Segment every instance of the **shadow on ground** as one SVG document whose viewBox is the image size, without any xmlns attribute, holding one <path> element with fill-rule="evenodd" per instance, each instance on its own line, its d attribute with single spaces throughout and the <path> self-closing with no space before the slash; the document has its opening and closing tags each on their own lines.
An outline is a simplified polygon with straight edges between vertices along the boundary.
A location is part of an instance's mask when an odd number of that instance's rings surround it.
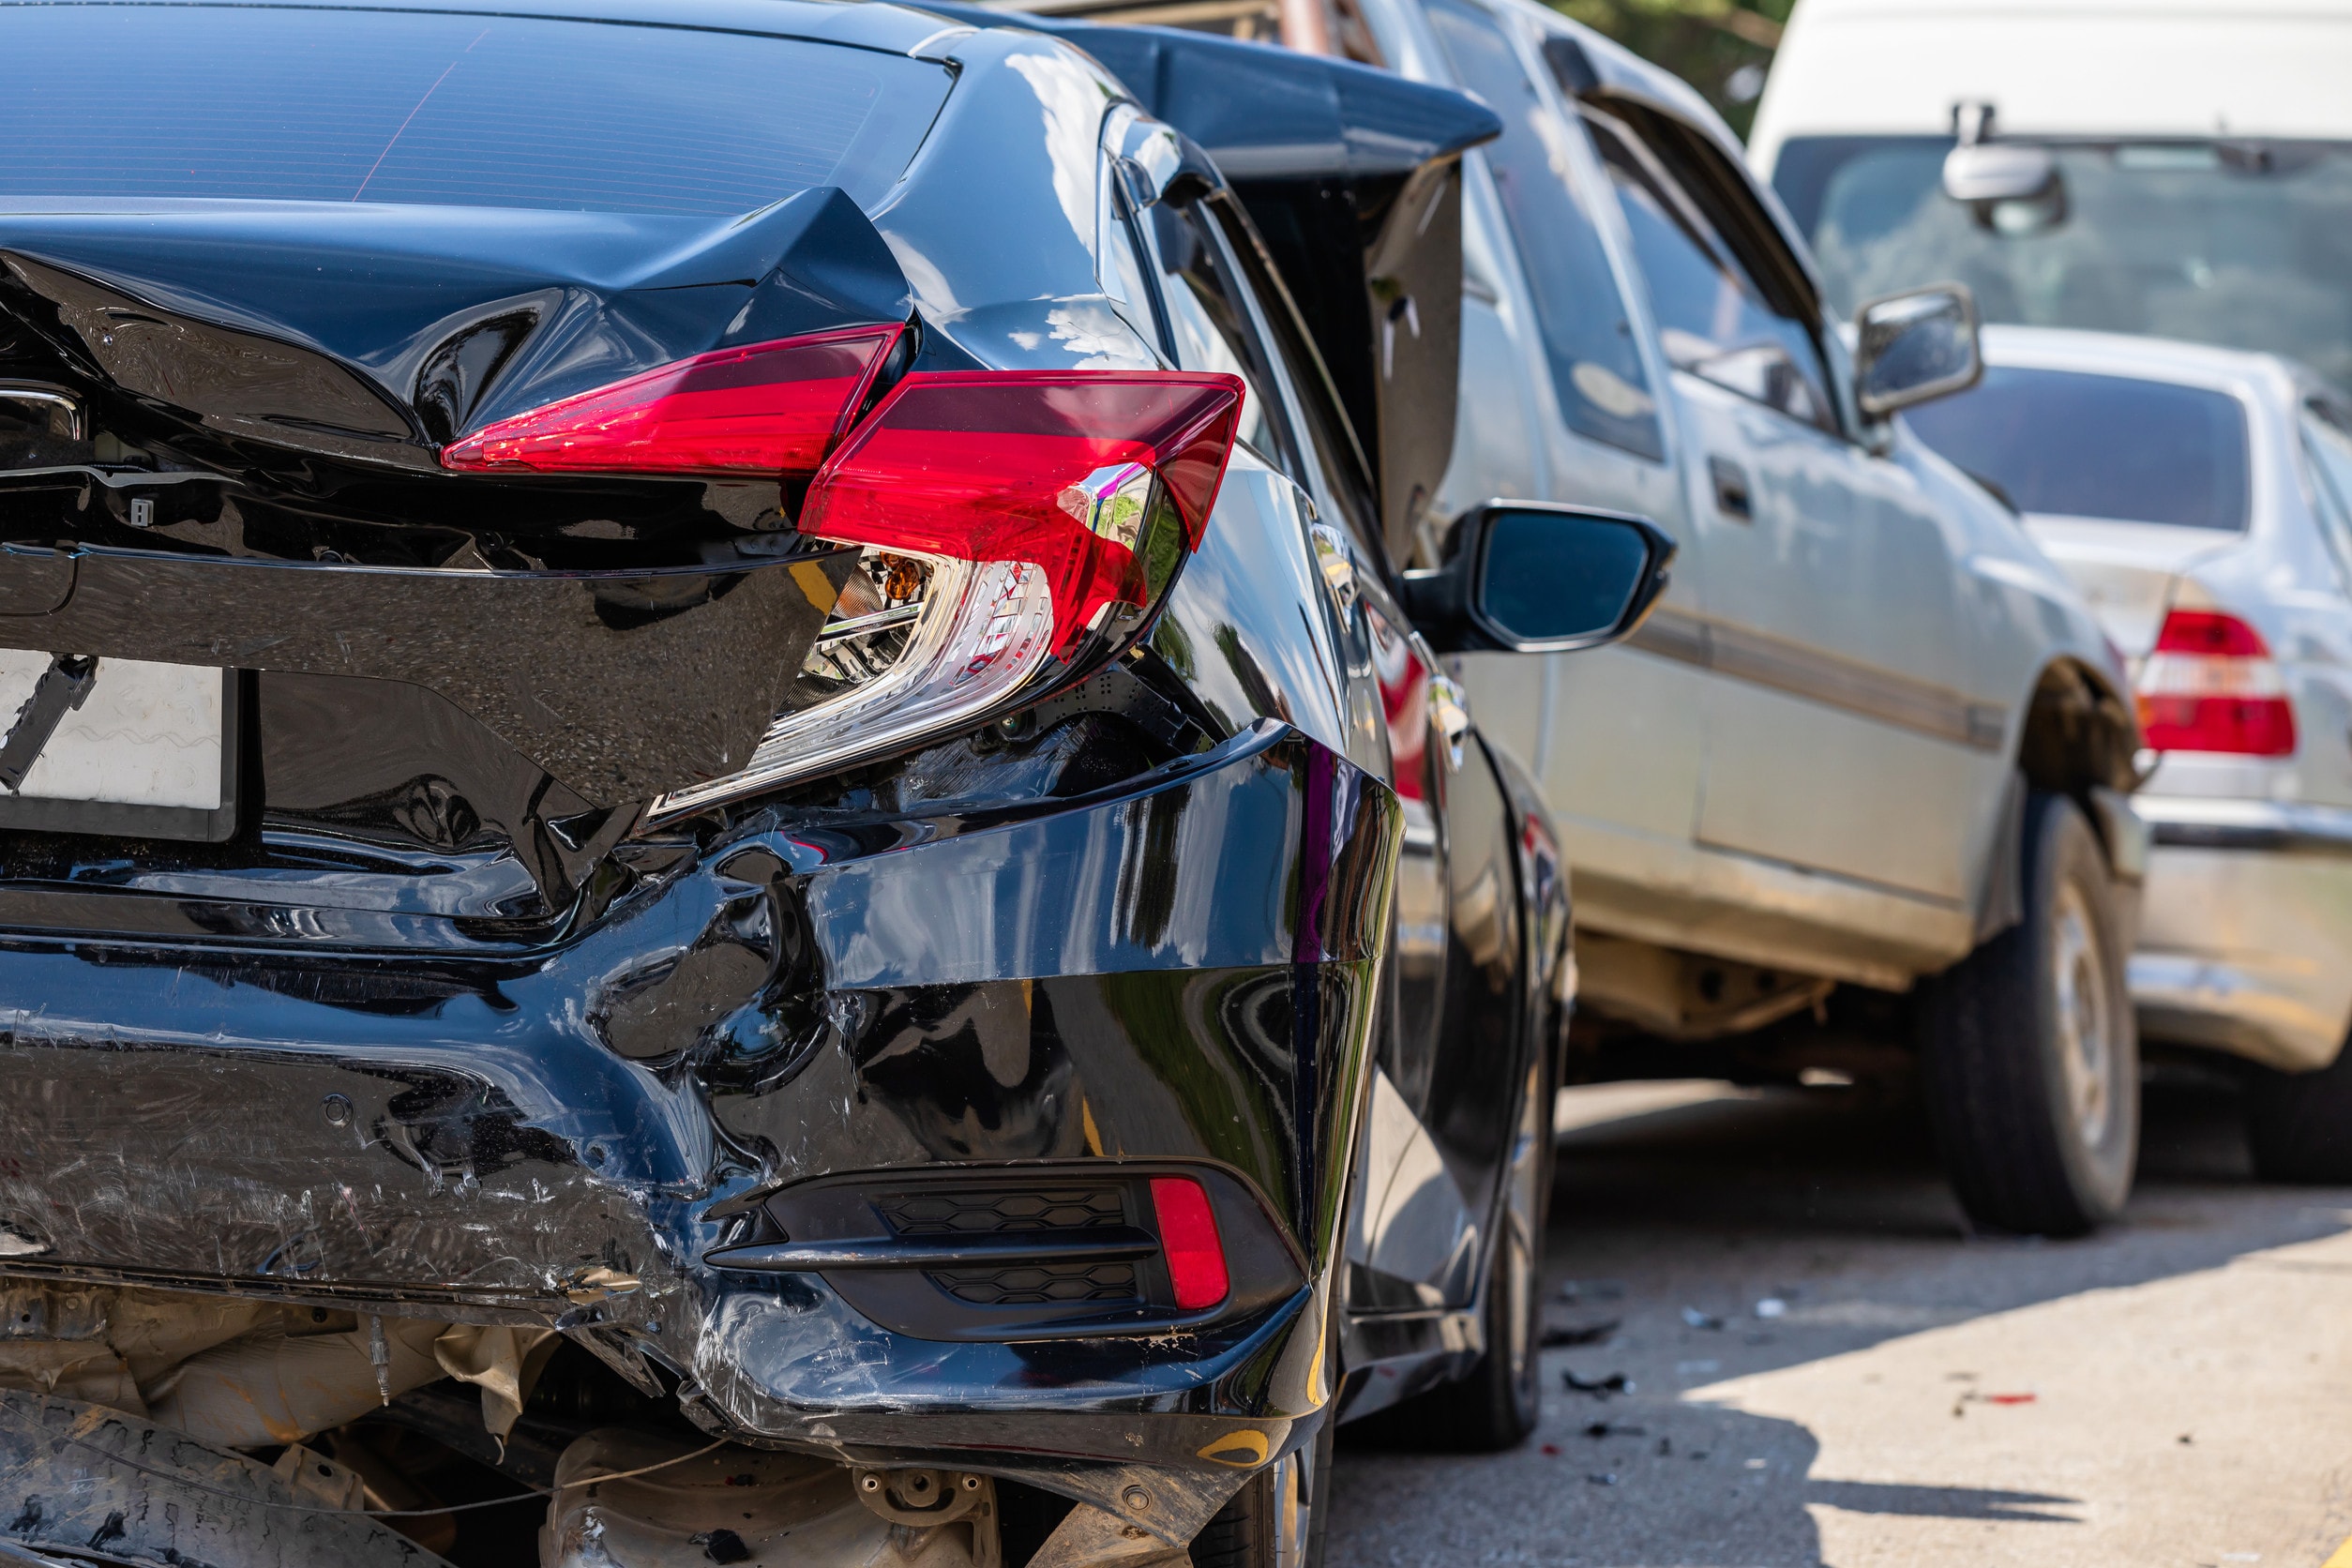
<svg viewBox="0 0 2352 1568">
<path fill-rule="evenodd" d="M 2059 1242 L 1973 1235 L 1939 1177 L 1924 1118 L 1914 1106 L 1872 1101 L 1852 1091 L 1742 1093 L 1719 1086 L 1614 1085 L 1568 1096 L 1548 1244 L 1547 1312 L 1554 1330 L 1610 1331 L 1601 1342 L 1545 1351 L 1545 1424 L 1522 1450 L 1493 1456 L 1419 1455 L 1342 1446 L 1333 1498 L 1330 1568 L 1397 1564 L 1817 1565 L 1822 1558 L 1810 1505 L 1860 1513 L 2037 1524 L 2064 1536 L 2085 1507 L 2064 1490 L 2006 1491 L 1810 1479 L 1817 1444 L 1802 1425 L 1680 1398 L 1684 1390 L 1864 1349 L 1889 1338 L 2076 1294 L 2216 1268 L 2242 1255 L 2339 1233 L 2352 1224 L 2352 1191 L 2264 1187 L 2253 1180 L 2231 1094 L 2209 1084 L 2150 1088 L 2141 1181 L 2124 1222 L 2087 1240 Z M 1636 1384 L 1630 1396 L 1600 1397 L 1564 1387 L 1563 1372 L 1590 1382 L 1621 1372 Z M 1984 1398 L 1967 1369 L 1953 1370 L 1953 1399 Z"/>
</svg>

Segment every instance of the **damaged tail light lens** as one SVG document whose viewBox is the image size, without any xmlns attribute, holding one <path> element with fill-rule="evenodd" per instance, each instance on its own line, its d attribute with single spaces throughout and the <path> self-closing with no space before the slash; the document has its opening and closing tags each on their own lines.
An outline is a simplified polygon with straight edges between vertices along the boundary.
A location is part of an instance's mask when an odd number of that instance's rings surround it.
<svg viewBox="0 0 2352 1568">
<path fill-rule="evenodd" d="M 896 324 L 846 329 L 700 354 L 490 425 L 443 448 L 443 466 L 463 472 L 640 474 L 659 475 L 807 477 L 814 473 L 847 425 L 903 328 Z"/>
<path fill-rule="evenodd" d="M 2138 708 L 2147 746 L 2158 751 L 2219 753 L 2269 757 L 2291 756 L 2297 746 L 2296 721 L 2284 673 L 2256 630 L 2242 620 L 2218 611 L 2175 609 L 2169 614 L 2136 682 Z"/>
<path fill-rule="evenodd" d="M 1234 437 L 1242 393 L 1236 378 L 1215 374 L 980 371 L 912 374 L 900 382 L 826 465 L 810 493 L 799 525 L 808 535 L 969 561 L 1018 561 L 1041 569 L 1055 611 L 1052 651 L 1064 655 L 1078 644 L 1114 604 L 1141 607 L 1170 565 L 1154 554 L 1198 546 Z M 1162 535 L 1154 528 L 1163 503 L 1176 530 Z"/>
<path fill-rule="evenodd" d="M 1236 435 L 1244 385 L 1235 376 L 1179 372 L 913 372 L 897 383 L 817 472 L 797 521 L 803 534 L 866 547 L 862 564 L 795 682 L 793 698 L 742 773 L 674 792 L 654 803 L 653 817 L 670 816 L 829 771 L 962 728 L 1097 667 L 1148 621 L 1203 533 Z"/>
<path fill-rule="evenodd" d="M 489 425 L 443 448 L 442 465 L 459 472 L 776 478 L 789 495 L 806 482 L 797 525 L 803 535 L 865 547 L 863 558 L 794 681 L 787 704 L 742 773 L 681 788 L 653 803 L 656 820 L 813 776 L 981 722 L 990 712 L 1039 695 L 1098 666 L 1148 621 L 1204 530 L 1236 435 L 1244 385 L 1237 376 L 1170 371 L 965 371 L 908 373 L 857 420 L 905 327 L 891 323 L 707 353 Z"/>
</svg>

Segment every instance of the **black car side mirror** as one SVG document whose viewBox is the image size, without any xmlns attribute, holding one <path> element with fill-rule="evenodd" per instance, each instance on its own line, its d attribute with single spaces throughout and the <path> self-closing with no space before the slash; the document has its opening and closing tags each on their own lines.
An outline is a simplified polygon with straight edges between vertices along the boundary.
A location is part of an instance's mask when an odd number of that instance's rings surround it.
<svg viewBox="0 0 2352 1568">
<path fill-rule="evenodd" d="M 1476 507 L 1458 520 L 1454 551 L 1442 567 L 1403 574 L 1405 609 L 1425 639 L 1439 653 L 1479 651 L 1555 652 L 1600 646 L 1621 639 L 1638 626 L 1666 585 L 1676 542 L 1649 520 L 1630 515 L 1543 503 L 1497 501 Z"/>
</svg>

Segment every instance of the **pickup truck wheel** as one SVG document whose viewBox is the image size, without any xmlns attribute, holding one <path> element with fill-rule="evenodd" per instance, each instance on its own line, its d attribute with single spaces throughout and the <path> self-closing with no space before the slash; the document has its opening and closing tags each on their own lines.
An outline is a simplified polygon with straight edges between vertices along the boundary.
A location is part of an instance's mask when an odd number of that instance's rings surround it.
<svg viewBox="0 0 2352 1568">
<path fill-rule="evenodd" d="M 2248 1141 L 2257 1175 L 2266 1182 L 2322 1184 L 2352 1184 L 2352 1046 L 2347 1047 L 2324 1069 L 2297 1075 L 2258 1068 L 2248 1087 L 2245 1108 Z"/>
<path fill-rule="evenodd" d="M 2022 867 L 2024 919 L 1925 986 L 1921 1014 L 1922 1074 L 1930 1114 L 1951 1181 L 1969 1218 L 1982 1226 L 2018 1233 L 2083 1234 L 2119 1214 L 2131 1188 L 2137 1151 L 2139 1108 L 2136 1031 L 2125 982 L 2125 946 L 2103 853 L 2082 812 L 2067 796 L 2036 793 L 2027 805 Z"/>
<path fill-rule="evenodd" d="M 1201 1530 L 1189 1546 L 1193 1568 L 1319 1568 L 1323 1561 L 1335 1423 L 1327 1416 L 1313 1441 L 1262 1468 Z"/>
</svg>

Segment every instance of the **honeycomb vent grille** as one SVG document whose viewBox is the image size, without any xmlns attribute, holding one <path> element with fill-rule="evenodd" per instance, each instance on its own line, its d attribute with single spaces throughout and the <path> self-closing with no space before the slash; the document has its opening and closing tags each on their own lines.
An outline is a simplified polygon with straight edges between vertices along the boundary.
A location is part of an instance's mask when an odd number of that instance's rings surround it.
<svg viewBox="0 0 2352 1568">
<path fill-rule="evenodd" d="M 992 1270 L 972 1270 L 938 1273 L 931 1276 L 940 1287 L 961 1301 L 981 1305 L 1055 1304 L 1093 1302 L 1119 1303 L 1135 1301 L 1138 1294 L 1133 1264 L 1123 1262 L 1107 1262 L 1092 1264 L 1017 1265 Z"/>
<path fill-rule="evenodd" d="M 1124 1197 L 1117 1186 L 1016 1187 L 998 1191 L 942 1188 L 884 1194 L 874 1199 L 875 1208 L 897 1235 L 924 1237 L 1079 1229 L 1127 1224 Z"/>
</svg>

